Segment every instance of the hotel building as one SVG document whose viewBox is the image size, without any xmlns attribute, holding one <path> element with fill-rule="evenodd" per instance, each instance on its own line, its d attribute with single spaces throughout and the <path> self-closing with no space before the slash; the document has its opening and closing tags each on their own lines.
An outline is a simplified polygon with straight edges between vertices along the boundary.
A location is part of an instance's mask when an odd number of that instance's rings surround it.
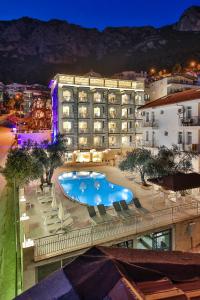
<svg viewBox="0 0 200 300">
<path fill-rule="evenodd" d="M 57 74 L 50 84 L 52 96 L 53 112 L 53 132 L 54 136 L 58 133 L 65 134 L 67 138 L 67 145 L 69 150 L 68 159 L 71 160 L 73 151 L 77 153 L 85 153 L 85 161 L 92 161 L 91 157 L 88 153 L 95 152 L 96 161 L 101 161 L 102 151 L 108 149 L 115 150 L 124 149 L 128 149 L 136 146 L 137 141 L 140 137 L 141 133 L 140 125 L 141 121 L 141 116 L 136 109 L 144 103 L 144 80 L 138 80 L 135 81 L 103 78 L 99 77 L 66 75 Z M 83 160 L 83 154 L 79 160 Z"/>
<path fill-rule="evenodd" d="M 140 146 L 147 147 L 156 153 L 158 147 L 163 146 L 170 147 L 173 145 L 177 145 L 181 151 L 192 151 L 200 154 L 200 89 L 192 89 L 164 97 L 145 104 L 138 109 L 142 112 L 143 120 L 142 126 L 143 136 Z M 196 172 L 200 172 L 200 161 L 198 156 L 193 162 L 193 167 Z"/>
</svg>

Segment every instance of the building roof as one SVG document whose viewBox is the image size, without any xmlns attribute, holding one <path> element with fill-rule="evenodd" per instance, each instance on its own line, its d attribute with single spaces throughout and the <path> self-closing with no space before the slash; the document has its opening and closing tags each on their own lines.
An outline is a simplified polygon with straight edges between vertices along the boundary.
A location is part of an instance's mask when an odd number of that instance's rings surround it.
<svg viewBox="0 0 200 300">
<path fill-rule="evenodd" d="M 93 300 L 102 300 L 111 299 L 115 300 L 122 299 L 131 300 L 136 299 L 140 300 L 145 299 L 200 299 L 200 254 L 192 253 L 186 253 L 178 251 L 173 252 L 169 251 L 164 252 L 158 251 L 130 249 L 102 247 L 93 247 L 60 270 L 52 274 L 24 293 L 15 299 L 21 300 L 30 299 L 34 300 L 53 299 L 69 299 L 78 300 L 82 299 Z"/>
<path fill-rule="evenodd" d="M 156 184 L 163 187 L 164 188 L 173 191 L 178 191 L 196 188 L 199 188 L 200 186 L 200 174 L 196 173 L 176 173 L 178 174 L 168 175 L 170 176 L 165 176 L 158 178 L 149 179 L 148 181 L 152 183 Z"/>
<path fill-rule="evenodd" d="M 139 108 L 139 109 L 143 110 L 144 109 L 151 108 L 168 105 L 174 104 L 182 102 L 196 100 L 196 99 L 200 99 L 200 90 L 199 88 L 197 89 L 192 89 L 180 92 L 163 97 L 147 103 Z"/>
</svg>

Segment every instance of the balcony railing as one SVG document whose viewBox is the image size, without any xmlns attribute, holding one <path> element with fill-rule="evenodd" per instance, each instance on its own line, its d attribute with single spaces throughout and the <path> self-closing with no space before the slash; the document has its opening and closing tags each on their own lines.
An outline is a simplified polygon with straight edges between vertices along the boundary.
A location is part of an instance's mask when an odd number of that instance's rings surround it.
<svg viewBox="0 0 200 300">
<path fill-rule="evenodd" d="M 158 120 L 152 120 L 148 121 L 143 121 L 142 125 L 144 126 L 142 127 L 147 127 L 158 128 L 159 124 L 158 125 Z"/>
<path fill-rule="evenodd" d="M 179 222 L 187 220 L 192 217 L 196 217 L 200 215 L 200 206 L 198 201 L 194 201 L 187 203 L 147 213 L 145 217 L 134 215 L 126 218 L 126 222 L 119 222 L 119 220 L 114 220 L 96 225 L 70 231 L 66 233 L 62 233 L 40 238 L 34 240 L 34 260 L 38 261 L 64 254 L 79 250 L 83 250 L 95 245 L 100 245 L 109 242 L 115 245 L 121 238 L 127 238 L 130 236 L 137 235 Z"/>
<path fill-rule="evenodd" d="M 183 143 L 178 142 L 178 147 L 181 151 L 185 151 L 197 153 L 200 153 L 200 144 L 195 144 L 189 143 L 191 144 Z"/>
<path fill-rule="evenodd" d="M 180 125 L 183 126 L 200 126 L 200 116 L 193 116 L 195 117 L 187 118 L 181 118 L 180 121 Z"/>
<path fill-rule="evenodd" d="M 159 146 L 157 141 L 151 141 L 153 140 L 149 141 L 142 141 L 141 143 L 143 147 L 157 148 Z"/>
<path fill-rule="evenodd" d="M 79 133 L 88 133 L 89 131 L 89 129 L 87 128 L 79 128 Z"/>
<path fill-rule="evenodd" d="M 87 113 L 80 113 L 78 114 L 79 118 L 89 118 L 89 114 Z"/>
</svg>

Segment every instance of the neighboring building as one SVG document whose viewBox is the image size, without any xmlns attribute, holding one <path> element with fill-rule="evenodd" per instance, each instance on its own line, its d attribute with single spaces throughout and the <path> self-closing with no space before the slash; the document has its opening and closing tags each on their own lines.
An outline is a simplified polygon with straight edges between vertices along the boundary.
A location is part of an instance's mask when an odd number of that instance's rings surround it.
<svg viewBox="0 0 200 300">
<path fill-rule="evenodd" d="M 139 108 L 143 116 L 143 139 L 140 145 L 153 149 L 163 145 L 169 147 L 170 147 L 174 144 L 184 151 L 194 151 L 200 154 L 200 89 L 193 89 L 164 97 L 150 102 Z M 195 170 L 199 172 L 200 170 L 199 158 L 195 159 L 194 166 Z"/>
<path fill-rule="evenodd" d="M 58 132 L 66 135 L 67 139 L 68 149 L 72 151 L 76 150 L 85 151 L 96 149 L 101 151 L 107 149 L 118 149 L 134 147 L 141 131 L 139 129 L 141 117 L 137 112 L 137 107 L 144 103 L 144 80 L 137 81 L 112 79 L 87 76 L 64 75 L 58 74 L 50 84 L 51 87 L 53 108 L 53 125 L 54 137 Z M 84 153 L 85 157 L 87 157 L 87 153 Z"/>
<path fill-rule="evenodd" d="M 198 78 L 187 75 L 170 75 L 146 84 L 146 92 L 148 93 L 150 102 L 151 101 L 153 101 L 162 97 L 179 92 L 190 89 L 199 88 L 200 84 L 197 79 Z"/>
<path fill-rule="evenodd" d="M 158 299 L 169 300 L 200 299 L 200 254 L 195 253 L 186 253 L 179 251 L 171 252 L 151 251 L 105 247 L 93 247 L 70 262 L 38 283 L 36 285 L 20 295 L 15 299 L 22 300 L 30 299 L 34 300 L 41 299 L 71 299 L 78 300 L 82 299 L 95 300 L 117 299 L 124 300 L 154 300 Z"/>
</svg>

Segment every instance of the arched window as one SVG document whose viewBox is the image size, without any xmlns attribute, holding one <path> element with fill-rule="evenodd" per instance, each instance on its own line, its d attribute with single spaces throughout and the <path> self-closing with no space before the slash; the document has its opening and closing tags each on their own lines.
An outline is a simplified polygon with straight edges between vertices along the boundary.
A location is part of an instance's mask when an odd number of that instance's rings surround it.
<svg viewBox="0 0 200 300">
<path fill-rule="evenodd" d="M 101 102 L 102 94 L 98 92 L 97 92 L 95 93 L 94 94 L 94 99 L 93 97 L 94 101 L 95 102 Z"/>
<path fill-rule="evenodd" d="M 78 94 L 79 102 L 87 102 L 87 93 L 84 91 L 80 91 Z"/>
<path fill-rule="evenodd" d="M 129 104 L 130 100 L 130 95 L 127 94 L 123 94 L 122 97 L 122 104 Z"/>
<path fill-rule="evenodd" d="M 115 103 L 116 101 L 116 95 L 114 93 L 110 93 L 108 96 L 108 99 L 109 103 Z"/>
<path fill-rule="evenodd" d="M 72 93 L 70 92 L 72 91 L 67 90 L 63 90 L 63 96 L 64 100 L 69 101 L 70 101 Z"/>
</svg>

